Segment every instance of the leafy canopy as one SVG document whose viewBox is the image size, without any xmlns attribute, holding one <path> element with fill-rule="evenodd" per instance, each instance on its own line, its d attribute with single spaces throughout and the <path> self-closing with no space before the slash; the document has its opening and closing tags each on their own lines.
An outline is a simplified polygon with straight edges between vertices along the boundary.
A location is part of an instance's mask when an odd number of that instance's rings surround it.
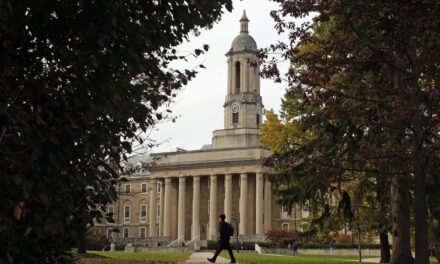
<svg viewBox="0 0 440 264">
<path fill-rule="evenodd" d="M 0 263 L 40 263 L 69 261 L 63 256 L 84 233 L 85 225 L 93 219 L 100 220 L 102 206 L 116 198 L 115 184 L 118 178 L 116 171 L 121 159 L 131 152 L 134 144 L 144 143 L 145 138 L 142 133 L 166 116 L 167 112 L 159 112 L 159 106 L 167 106 L 178 90 L 195 76 L 196 70 L 179 71 L 169 68 L 170 62 L 185 58 L 176 51 L 175 47 L 194 33 L 211 25 L 220 18 L 224 8 L 229 11 L 233 8 L 230 0 L 209 1 L 201 0 L 151 1 L 125 0 L 116 1 L 98 0 L 92 1 L 72 0 L 62 1 L 22 0 L 5 0 L 0 3 L 0 111 L 8 120 L 6 134 L 0 145 L 0 183 L 2 187 L 0 211 Z M 194 51 L 197 56 L 206 51 L 209 46 Z"/>
</svg>

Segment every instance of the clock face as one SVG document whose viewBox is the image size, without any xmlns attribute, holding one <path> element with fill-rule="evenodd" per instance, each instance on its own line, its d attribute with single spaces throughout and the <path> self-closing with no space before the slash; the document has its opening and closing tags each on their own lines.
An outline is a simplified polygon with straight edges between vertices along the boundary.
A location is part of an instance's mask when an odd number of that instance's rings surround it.
<svg viewBox="0 0 440 264">
<path fill-rule="evenodd" d="M 232 103 L 231 107 L 232 113 L 238 113 L 240 109 L 240 107 L 239 103 L 235 102 L 233 103 Z"/>
<path fill-rule="evenodd" d="M 260 115 L 261 115 L 262 111 L 261 105 L 259 104 L 257 104 L 256 107 L 256 113 Z"/>
</svg>

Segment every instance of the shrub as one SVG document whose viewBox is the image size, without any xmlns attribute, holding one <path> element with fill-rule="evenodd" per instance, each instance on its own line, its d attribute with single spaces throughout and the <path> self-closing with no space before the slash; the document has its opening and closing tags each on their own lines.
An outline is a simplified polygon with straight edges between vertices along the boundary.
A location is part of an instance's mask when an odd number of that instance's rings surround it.
<svg viewBox="0 0 440 264">
<path fill-rule="evenodd" d="M 285 230 L 281 229 L 274 229 L 267 231 L 265 235 L 267 239 L 273 245 L 280 248 L 284 247 L 289 243 L 295 239 L 296 239 L 296 235 L 295 232 Z"/>
</svg>

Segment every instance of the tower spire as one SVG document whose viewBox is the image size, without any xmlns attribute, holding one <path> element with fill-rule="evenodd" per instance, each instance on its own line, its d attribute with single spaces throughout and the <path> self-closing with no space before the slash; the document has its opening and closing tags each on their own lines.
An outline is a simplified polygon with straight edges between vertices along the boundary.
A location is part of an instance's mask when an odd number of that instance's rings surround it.
<svg viewBox="0 0 440 264">
<path fill-rule="evenodd" d="M 243 9 L 243 14 L 241 19 L 240 20 L 240 33 L 248 33 L 248 24 L 249 20 L 246 15 L 246 11 L 244 10 Z"/>
</svg>

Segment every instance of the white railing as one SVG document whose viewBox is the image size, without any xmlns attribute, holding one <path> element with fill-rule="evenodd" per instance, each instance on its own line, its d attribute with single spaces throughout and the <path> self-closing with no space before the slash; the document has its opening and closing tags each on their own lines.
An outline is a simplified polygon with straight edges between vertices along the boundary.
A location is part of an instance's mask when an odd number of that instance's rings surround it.
<svg viewBox="0 0 440 264">
<path fill-rule="evenodd" d="M 191 244 L 192 243 L 196 244 L 196 242 L 200 240 L 200 235 L 197 236 L 191 240 L 186 243 L 185 242 L 185 246 L 187 246 Z"/>
<path fill-rule="evenodd" d="M 184 240 L 184 236 L 179 236 L 178 238 L 167 245 L 167 247 L 171 247 L 175 245 L 177 243 L 183 242 Z"/>
<path fill-rule="evenodd" d="M 261 247 L 257 244 L 255 244 L 255 251 L 259 254 L 261 254 Z"/>
</svg>

